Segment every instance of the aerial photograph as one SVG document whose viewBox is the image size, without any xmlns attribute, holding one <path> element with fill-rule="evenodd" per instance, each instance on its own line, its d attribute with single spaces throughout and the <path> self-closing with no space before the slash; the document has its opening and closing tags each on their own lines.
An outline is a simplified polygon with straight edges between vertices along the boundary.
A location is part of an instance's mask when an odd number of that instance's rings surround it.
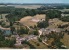
<svg viewBox="0 0 69 50">
<path fill-rule="evenodd" d="M 0 49 L 69 49 L 69 0 L 0 0 Z"/>
</svg>

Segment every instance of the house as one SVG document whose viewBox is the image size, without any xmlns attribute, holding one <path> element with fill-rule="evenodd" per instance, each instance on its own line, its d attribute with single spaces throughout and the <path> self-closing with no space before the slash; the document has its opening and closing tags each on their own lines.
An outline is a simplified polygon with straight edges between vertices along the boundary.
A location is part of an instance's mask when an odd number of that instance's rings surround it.
<svg viewBox="0 0 69 50">
<path fill-rule="evenodd" d="M 64 45 L 60 45 L 62 46 L 61 47 L 66 48 L 68 47 Z"/>
<path fill-rule="evenodd" d="M 21 43 L 20 37 L 17 37 L 16 40 L 16 44 L 14 45 L 18 46 L 22 44 Z"/>
</svg>

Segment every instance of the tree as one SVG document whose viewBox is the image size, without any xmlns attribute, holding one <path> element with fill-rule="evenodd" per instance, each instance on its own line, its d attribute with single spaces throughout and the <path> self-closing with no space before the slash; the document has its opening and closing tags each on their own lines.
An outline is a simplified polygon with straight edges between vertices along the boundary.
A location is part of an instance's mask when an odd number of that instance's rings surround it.
<svg viewBox="0 0 69 50">
<path fill-rule="evenodd" d="M 42 39 L 40 38 L 38 38 L 39 42 L 42 42 Z"/>
<path fill-rule="evenodd" d="M 13 22 L 10 21 L 10 26 L 13 26 Z"/>
<path fill-rule="evenodd" d="M 39 22 L 37 23 L 37 27 L 41 28 L 45 28 L 49 26 L 49 22 L 48 24 L 49 19 L 46 15 L 45 20 L 46 21 Z"/>
<path fill-rule="evenodd" d="M 10 40 L 4 38 L 6 37 L 4 36 L 2 31 L 0 29 L 0 47 L 13 47 L 16 41 L 15 38 Z"/>
<path fill-rule="evenodd" d="M 59 19 L 65 22 L 69 22 L 69 16 L 63 16 L 65 17 L 62 17 Z"/>
<path fill-rule="evenodd" d="M 64 45 L 60 40 L 63 36 L 63 34 L 61 33 L 57 33 L 52 31 L 50 35 L 49 34 L 50 38 L 53 38 L 54 39 L 51 44 L 53 46 L 57 46 L 57 48 L 61 48 L 62 45 Z"/>
<path fill-rule="evenodd" d="M 56 48 L 63 49 L 61 46 L 64 45 L 61 41 L 60 43 L 60 40 L 55 41 L 57 40 L 53 41 L 51 44 L 54 46 L 55 45 L 58 47 Z"/>
<path fill-rule="evenodd" d="M 28 44 L 29 45 L 31 49 L 35 49 L 34 45 L 30 44 L 30 42 L 26 41 L 22 41 L 22 44 Z"/>
<path fill-rule="evenodd" d="M 28 34 L 28 30 L 29 31 L 27 28 L 23 27 L 20 26 L 20 29 L 17 31 L 19 31 L 19 35 L 24 34 Z"/>
<path fill-rule="evenodd" d="M 1 19 L 4 19 L 2 17 L 2 13 L 1 15 Z"/>
<path fill-rule="evenodd" d="M 46 28 L 48 26 L 48 22 L 46 21 L 41 21 L 43 22 L 38 22 L 37 25 L 37 27 L 42 28 Z"/>
<path fill-rule="evenodd" d="M 35 34 L 33 35 L 38 35 L 38 30 L 37 29 L 33 32 Z"/>
<path fill-rule="evenodd" d="M 11 26 L 10 28 L 13 35 L 14 30 L 15 32 L 15 27 Z"/>
<path fill-rule="evenodd" d="M 48 19 L 59 18 L 61 17 L 61 11 L 55 10 L 49 10 L 46 12 L 46 16 L 50 18 Z"/>
<path fill-rule="evenodd" d="M 30 10 L 33 12 L 33 16 L 34 14 L 35 16 L 37 11 L 34 9 Z"/>
<path fill-rule="evenodd" d="M 0 47 L 13 47 L 16 41 L 14 40 L 2 40 L 4 41 L 0 41 Z"/>
</svg>

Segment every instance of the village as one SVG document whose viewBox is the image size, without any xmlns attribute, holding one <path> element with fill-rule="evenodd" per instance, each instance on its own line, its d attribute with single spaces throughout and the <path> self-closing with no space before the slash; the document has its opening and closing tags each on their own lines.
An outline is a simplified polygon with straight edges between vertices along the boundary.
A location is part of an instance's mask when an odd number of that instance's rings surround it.
<svg viewBox="0 0 69 50">
<path fill-rule="evenodd" d="M 35 40 L 35 41 L 38 41 L 39 38 L 41 38 L 41 36 L 44 36 L 41 40 L 42 40 L 42 42 L 43 44 L 42 45 L 44 45 L 44 46 L 48 46 L 51 45 L 51 42 L 54 40 L 52 39 L 52 41 L 51 41 L 51 39 L 49 40 L 48 37 L 46 37 L 45 35 L 49 35 L 51 32 L 56 32 L 57 33 L 63 32 L 63 29 L 62 28 L 58 28 L 58 25 L 65 25 L 68 24 L 69 25 L 69 22 L 63 22 L 57 18 L 54 18 L 54 19 L 49 19 L 48 23 L 49 22 L 49 26 L 47 28 L 42 28 L 37 30 L 38 31 L 38 35 L 33 35 L 33 34 L 26 34 L 23 36 L 18 35 L 18 33 L 17 33 L 17 29 L 21 29 L 19 28 L 21 26 L 21 27 L 25 27 L 29 29 L 29 32 L 31 29 L 34 31 L 34 29 L 30 28 L 31 25 L 33 27 L 34 25 L 37 25 L 38 22 L 42 22 L 42 21 L 45 21 L 45 17 L 47 16 L 45 14 L 37 14 L 36 16 L 32 17 L 31 16 L 28 16 L 21 19 L 20 19 L 20 21 L 15 21 L 15 23 L 13 25 L 16 28 L 16 30 L 13 32 L 13 34 L 11 33 L 11 29 L 10 28 L 4 28 L 2 26 L 0 26 L 0 30 L 4 31 L 4 35 L 7 35 L 5 36 L 5 39 L 11 39 L 11 38 L 15 38 L 16 39 L 16 43 L 13 45 L 16 46 L 17 48 L 21 46 L 22 48 L 28 48 L 28 45 L 24 46 L 25 44 L 24 45 L 22 44 L 23 41 L 28 41 L 29 42 L 29 41 L 34 41 Z M 0 19 L 2 21 L 4 20 L 5 21 L 5 23 L 8 23 L 7 25 L 11 25 L 9 23 L 5 17 Z M 62 47 L 65 47 L 66 48 L 68 46 L 62 45 Z M 8 37 L 9 35 L 11 35 L 10 37 Z M 47 47 L 43 47 L 43 48 L 47 48 Z M 47 41 L 50 41 L 47 43 Z M 41 47 L 38 47 L 38 48 L 41 48 Z M 1 17 L 3 16 L 1 15 Z M 18 26 L 16 26 L 18 24 Z M 37 44 L 38 42 L 36 42 Z M 41 43 L 39 43 L 41 45 Z M 35 45 L 33 44 L 35 46 Z M 7 36 L 8 35 L 8 36 Z M 69 41 L 68 41 L 69 42 Z M 23 46 L 23 47 L 22 46 Z M 53 47 L 53 46 L 52 47 Z"/>
<path fill-rule="evenodd" d="M 59 3 L 55 4 L 57 3 L 51 4 L 43 4 L 45 3 L 41 4 L 15 4 L 17 3 L 13 4 L 11 3 L 7 3 L 3 4 L 5 3 L 0 3 L 0 48 L 6 49 L 10 48 L 8 49 L 69 49 L 69 5 L 67 4 L 57 4 Z"/>
</svg>

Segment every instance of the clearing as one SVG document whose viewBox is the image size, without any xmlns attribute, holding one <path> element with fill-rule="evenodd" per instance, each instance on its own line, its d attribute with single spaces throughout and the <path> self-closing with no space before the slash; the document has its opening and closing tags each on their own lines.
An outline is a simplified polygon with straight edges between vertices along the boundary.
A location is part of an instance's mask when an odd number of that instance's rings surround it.
<svg viewBox="0 0 69 50">
<path fill-rule="evenodd" d="M 45 14 L 39 14 L 41 15 L 38 14 L 34 16 L 27 16 L 21 19 L 20 22 L 22 24 L 26 24 L 28 26 L 32 26 L 37 25 L 37 22 L 31 20 L 37 19 L 35 20 L 37 21 L 43 19 L 45 19 Z"/>
</svg>

